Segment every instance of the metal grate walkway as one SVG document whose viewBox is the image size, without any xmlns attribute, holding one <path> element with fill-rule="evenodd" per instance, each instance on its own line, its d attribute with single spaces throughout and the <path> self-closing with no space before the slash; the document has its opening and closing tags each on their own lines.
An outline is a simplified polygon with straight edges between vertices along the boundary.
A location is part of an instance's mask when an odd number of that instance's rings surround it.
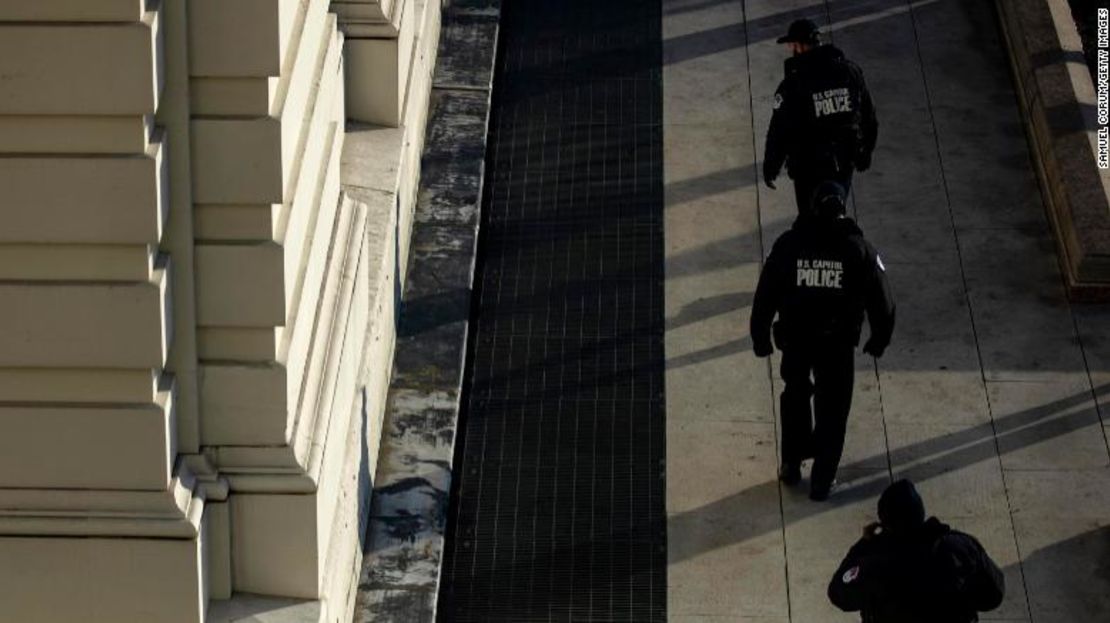
<svg viewBox="0 0 1110 623">
<path fill-rule="evenodd" d="M 501 26 L 502 41 L 494 89 L 475 299 L 458 455 L 438 611 L 442 621 L 665 621 L 666 573 L 664 486 L 661 33 L 660 0 L 505 0 Z"/>
</svg>

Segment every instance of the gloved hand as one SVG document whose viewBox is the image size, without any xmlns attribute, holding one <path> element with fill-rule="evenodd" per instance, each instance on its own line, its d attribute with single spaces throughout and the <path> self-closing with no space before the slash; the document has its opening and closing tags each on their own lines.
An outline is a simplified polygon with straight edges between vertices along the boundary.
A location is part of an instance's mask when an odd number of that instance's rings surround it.
<svg viewBox="0 0 1110 623">
<path fill-rule="evenodd" d="M 762 358 L 772 355 L 774 349 L 769 341 L 765 342 L 762 341 L 758 342 L 753 342 L 753 351 L 757 358 Z"/>
<path fill-rule="evenodd" d="M 863 172 L 869 169 L 871 165 L 872 157 L 871 152 L 862 152 L 857 156 L 856 167 L 858 171 Z"/>
<path fill-rule="evenodd" d="M 884 344 L 879 344 L 873 337 L 866 342 L 863 348 L 863 352 L 870 355 L 880 359 L 885 351 L 886 345 Z"/>
<path fill-rule="evenodd" d="M 874 538 L 880 534 L 882 530 L 882 525 L 878 522 L 873 522 L 866 525 L 863 529 L 862 534 L 864 539 L 870 539 Z"/>
<path fill-rule="evenodd" d="M 764 182 L 766 186 L 772 189 L 776 189 L 774 182 L 778 175 L 778 171 L 773 170 L 765 164 L 763 171 L 763 176 Z"/>
</svg>

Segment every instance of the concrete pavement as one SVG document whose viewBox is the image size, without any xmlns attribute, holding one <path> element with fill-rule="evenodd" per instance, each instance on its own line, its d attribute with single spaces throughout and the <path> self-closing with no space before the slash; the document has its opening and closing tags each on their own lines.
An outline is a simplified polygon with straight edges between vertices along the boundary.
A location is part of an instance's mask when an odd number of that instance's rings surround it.
<svg viewBox="0 0 1110 623">
<path fill-rule="evenodd" d="M 874 514 L 876 496 L 891 479 L 907 476 L 917 481 L 931 514 L 978 536 L 1007 574 L 1007 601 L 984 619 L 1042 623 L 1099 621 L 1110 612 L 1110 464 L 1104 423 L 1110 423 L 1110 306 L 1072 306 L 1066 300 L 991 0 L 664 0 L 664 120 L 665 124 L 669 611 L 672 621 L 830 622 L 859 620 L 829 606 L 824 587 L 840 558 Z M 880 137 L 872 171 L 856 176 L 852 210 L 883 256 L 899 305 L 894 343 L 881 361 L 859 355 L 856 394 L 840 478 L 846 485 L 828 504 L 811 503 L 802 489 L 782 489 L 776 481 L 778 360 L 755 359 L 747 332 L 748 315 L 762 256 L 795 215 L 792 187 L 785 177 L 773 192 L 758 180 L 765 134 L 785 52 L 774 40 L 797 17 L 814 18 L 864 70 L 879 111 Z"/>
</svg>

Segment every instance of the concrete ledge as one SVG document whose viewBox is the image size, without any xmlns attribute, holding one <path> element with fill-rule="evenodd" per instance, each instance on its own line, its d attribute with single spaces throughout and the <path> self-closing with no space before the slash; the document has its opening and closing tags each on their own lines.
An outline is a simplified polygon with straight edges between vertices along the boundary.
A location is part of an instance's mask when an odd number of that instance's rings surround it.
<svg viewBox="0 0 1110 623">
<path fill-rule="evenodd" d="M 494 54 L 499 16 L 497 1 L 455 3 L 445 8 L 428 120 L 408 270 L 398 328 L 398 344 L 385 417 L 355 618 L 357 622 L 434 621 L 446 523 L 473 275 Z M 475 60 L 469 67 L 461 58 Z"/>
<path fill-rule="evenodd" d="M 995 0 L 1007 46 L 1046 207 L 1056 235 L 1059 258 L 1070 297 L 1076 300 L 1110 300 L 1110 170 L 1100 169 L 1096 160 L 1097 146 L 1094 87 L 1083 59 L 1082 46 L 1066 0 Z"/>
<path fill-rule="evenodd" d="M 211 602 L 205 623 L 317 623 L 324 620 L 324 605 L 321 601 L 271 597 L 242 593 L 229 600 L 216 600 Z"/>
</svg>

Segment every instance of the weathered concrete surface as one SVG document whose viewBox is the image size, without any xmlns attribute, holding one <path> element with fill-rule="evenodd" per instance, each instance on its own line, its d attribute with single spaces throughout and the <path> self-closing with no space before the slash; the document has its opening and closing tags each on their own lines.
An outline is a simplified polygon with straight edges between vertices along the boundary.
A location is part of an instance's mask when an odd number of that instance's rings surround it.
<svg viewBox="0 0 1110 623">
<path fill-rule="evenodd" d="M 393 373 L 387 405 L 355 613 L 357 622 L 421 622 L 434 620 L 446 526 L 455 438 L 467 336 L 493 67 L 499 11 L 497 3 L 458 2 L 444 8 L 439 52 L 433 84 L 407 275 L 404 284 Z"/>
<path fill-rule="evenodd" d="M 720 0 L 664 0 L 665 176 L 666 180 L 669 613 L 671 621 L 848 622 L 859 618 L 833 609 L 824 595 L 828 579 L 863 524 L 874 519 L 876 497 L 893 477 L 915 478 L 932 513 L 980 537 L 1007 575 L 1008 598 L 989 618 L 1010 621 L 1094 621 L 1110 610 L 1110 582 L 1104 562 L 1110 538 L 1110 459 L 1103 427 L 1110 412 L 1110 307 L 1068 304 L 991 0 Z M 892 346 L 880 361 L 858 356 L 855 401 L 840 478 L 845 486 L 828 504 L 811 503 L 802 489 L 781 488 L 776 480 L 778 359 L 755 359 L 746 327 L 761 258 L 796 214 L 791 183 L 783 176 L 774 192 L 760 182 L 764 138 L 785 52 L 774 40 L 798 17 L 814 18 L 863 67 L 879 111 L 880 137 L 873 170 L 856 177 L 852 210 L 882 254 L 899 303 L 899 323 Z"/>
</svg>

